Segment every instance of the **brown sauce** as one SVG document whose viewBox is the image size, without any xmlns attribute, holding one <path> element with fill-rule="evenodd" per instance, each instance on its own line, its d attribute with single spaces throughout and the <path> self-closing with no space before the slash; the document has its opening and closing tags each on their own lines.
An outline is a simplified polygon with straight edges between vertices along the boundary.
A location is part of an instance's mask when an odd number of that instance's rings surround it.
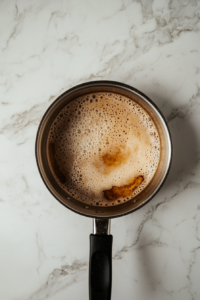
<svg viewBox="0 0 200 300">
<path fill-rule="evenodd" d="M 126 163 L 131 153 L 129 149 L 125 151 L 121 151 L 123 150 L 127 147 L 124 146 L 120 146 L 115 149 L 113 153 L 108 153 L 104 154 L 102 157 L 104 164 L 105 164 L 109 167 L 113 166 L 115 167 L 119 167 L 121 165 Z M 111 152 L 111 150 L 109 151 Z"/>
<path fill-rule="evenodd" d="M 113 185 L 112 189 L 103 191 L 104 197 L 108 200 L 116 200 L 120 198 L 131 196 L 134 190 L 143 182 L 144 178 L 143 176 L 137 176 L 139 177 L 135 177 L 130 184 L 121 186 L 120 187 L 114 186 Z"/>
</svg>

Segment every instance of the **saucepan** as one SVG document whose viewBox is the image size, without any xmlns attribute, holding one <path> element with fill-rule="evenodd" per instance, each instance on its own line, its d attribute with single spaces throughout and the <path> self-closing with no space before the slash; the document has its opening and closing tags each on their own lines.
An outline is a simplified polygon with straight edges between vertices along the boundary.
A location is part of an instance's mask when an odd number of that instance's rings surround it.
<svg viewBox="0 0 200 300">
<path fill-rule="evenodd" d="M 111 299 L 112 269 L 112 244 L 113 238 L 110 232 L 110 220 L 113 218 L 121 217 L 134 212 L 150 201 L 160 189 L 164 182 L 169 172 L 172 156 L 172 146 L 169 129 L 165 120 L 162 114 L 155 104 L 146 95 L 134 88 L 125 84 L 113 81 L 92 81 L 74 87 L 68 90 L 58 97 L 50 106 L 45 113 L 40 123 L 39 128 L 37 133 L 35 150 L 37 163 L 40 174 L 47 188 L 56 199 L 67 208 L 83 216 L 93 218 L 93 232 L 90 236 L 89 276 L 89 300 L 107 300 Z M 160 139 L 160 160 L 155 174 L 151 181 L 143 191 L 135 197 L 119 205 L 106 207 L 101 206 L 86 205 L 74 198 L 60 187 L 54 178 L 49 165 L 47 157 L 47 140 L 49 131 L 52 123 L 58 114 L 68 103 L 85 94 L 98 92 L 110 92 L 122 95 L 132 100 L 142 107 L 151 117 L 157 129 Z"/>
</svg>

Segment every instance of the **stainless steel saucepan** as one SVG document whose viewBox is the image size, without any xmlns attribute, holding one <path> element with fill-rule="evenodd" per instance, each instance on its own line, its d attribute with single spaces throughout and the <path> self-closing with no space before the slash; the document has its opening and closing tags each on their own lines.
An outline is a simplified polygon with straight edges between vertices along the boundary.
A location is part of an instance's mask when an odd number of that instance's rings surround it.
<svg viewBox="0 0 200 300">
<path fill-rule="evenodd" d="M 123 216 L 131 213 L 140 208 L 153 198 L 160 189 L 166 178 L 170 167 L 172 155 L 172 147 L 170 135 L 166 122 L 162 114 L 153 102 L 146 96 L 135 88 L 122 83 L 111 81 L 92 81 L 74 87 L 70 89 L 57 98 L 46 111 L 42 119 L 37 133 L 35 150 L 37 163 L 40 174 L 47 188 L 58 201 L 66 207 L 74 212 L 93 219 L 93 234 L 90 235 L 90 251 L 89 274 L 89 300 L 107 300 L 111 299 L 112 267 L 112 235 L 110 235 L 110 219 Z M 85 94 L 98 92 L 111 92 L 125 96 L 137 103 L 150 115 L 158 131 L 160 139 L 160 161 L 156 172 L 153 178 L 147 187 L 139 194 L 134 198 L 126 202 L 116 206 L 108 207 L 99 207 L 90 205 L 86 205 L 69 195 L 58 185 L 51 172 L 47 158 L 47 140 L 49 131 L 52 124 L 57 115 L 68 103 Z"/>
</svg>

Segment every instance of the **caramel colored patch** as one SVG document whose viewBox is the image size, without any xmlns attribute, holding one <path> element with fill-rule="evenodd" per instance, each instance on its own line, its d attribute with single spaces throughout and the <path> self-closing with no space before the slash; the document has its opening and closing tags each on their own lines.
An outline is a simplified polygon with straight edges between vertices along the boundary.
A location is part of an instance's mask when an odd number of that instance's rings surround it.
<svg viewBox="0 0 200 300">
<path fill-rule="evenodd" d="M 121 187 L 113 186 L 112 185 L 112 189 L 103 191 L 104 195 L 104 197 L 108 200 L 116 200 L 120 198 L 124 198 L 132 195 L 133 191 L 143 182 L 144 178 L 143 176 L 137 176 L 139 177 L 135 177 L 131 183 L 127 185 L 119 186 Z"/>
<path fill-rule="evenodd" d="M 122 147 L 117 147 L 117 149 L 112 153 L 111 154 L 109 153 L 104 154 L 102 157 L 104 164 L 105 164 L 109 167 L 113 166 L 116 167 L 120 166 L 121 165 L 126 163 L 131 153 L 129 149 L 125 151 L 122 151 L 122 149 L 125 149 L 125 146 L 120 146 Z"/>
</svg>

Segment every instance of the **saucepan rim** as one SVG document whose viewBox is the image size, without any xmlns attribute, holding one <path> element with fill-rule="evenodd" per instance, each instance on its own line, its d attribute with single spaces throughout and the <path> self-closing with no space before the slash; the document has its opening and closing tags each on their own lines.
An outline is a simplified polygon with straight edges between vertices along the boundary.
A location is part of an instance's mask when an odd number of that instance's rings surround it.
<svg viewBox="0 0 200 300">
<path fill-rule="evenodd" d="M 85 83 L 77 85 L 69 89 L 56 98 L 48 108 L 45 112 L 40 122 L 37 132 L 36 136 L 35 149 L 35 154 L 37 166 L 41 177 L 45 185 L 51 194 L 63 205 L 72 211 L 80 215 L 92 218 L 106 219 L 110 218 L 111 219 L 127 215 L 139 209 L 148 203 L 159 191 L 163 185 L 168 175 L 171 166 L 173 150 L 172 145 L 171 135 L 166 121 L 162 113 L 153 101 L 140 91 L 133 87 L 123 83 L 115 81 L 105 80 L 100 80 L 96 81 L 86 82 Z M 57 102 L 66 95 L 70 93 L 79 89 L 95 85 L 99 86 L 103 85 L 107 85 L 115 87 L 127 89 L 140 97 L 145 99 L 154 108 L 161 118 L 165 126 L 166 131 L 168 135 L 169 147 L 169 156 L 168 163 L 166 167 L 164 177 L 159 185 L 152 194 L 151 197 L 138 207 L 132 209 L 125 212 L 107 217 L 108 216 L 96 216 L 89 213 L 84 213 L 74 209 L 61 201 L 53 192 L 48 185 L 45 180 L 40 167 L 37 150 L 38 146 L 38 140 L 41 128 L 46 117 L 46 116 L 54 105 Z"/>
</svg>

